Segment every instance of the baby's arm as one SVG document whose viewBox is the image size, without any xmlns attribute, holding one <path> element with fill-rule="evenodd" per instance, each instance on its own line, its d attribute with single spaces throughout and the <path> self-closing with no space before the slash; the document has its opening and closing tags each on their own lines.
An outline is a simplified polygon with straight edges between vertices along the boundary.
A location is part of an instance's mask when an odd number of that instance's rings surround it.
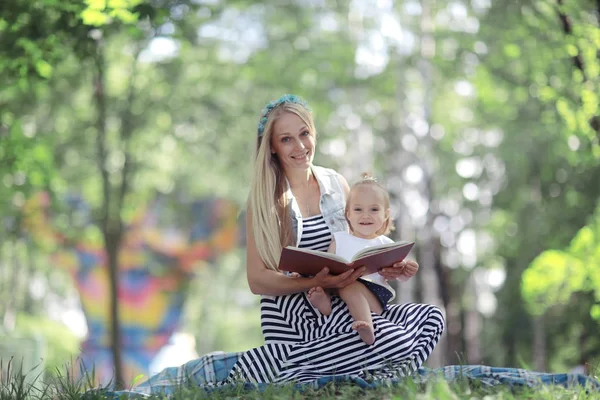
<svg viewBox="0 0 600 400">
<path fill-rule="evenodd" d="M 332 239 L 331 243 L 328 248 L 327 251 L 328 253 L 332 253 L 335 254 L 336 252 L 336 247 L 335 236 L 333 236 Z"/>
</svg>

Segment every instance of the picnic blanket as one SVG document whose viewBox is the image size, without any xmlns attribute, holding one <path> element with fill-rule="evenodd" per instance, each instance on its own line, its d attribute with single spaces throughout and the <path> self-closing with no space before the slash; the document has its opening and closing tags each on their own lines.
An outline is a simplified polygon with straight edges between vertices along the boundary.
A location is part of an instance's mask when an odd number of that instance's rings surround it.
<svg viewBox="0 0 600 400">
<path fill-rule="evenodd" d="M 538 372 L 516 368 L 503 368 L 478 365 L 453 365 L 435 369 L 425 368 L 420 368 L 413 377 L 414 381 L 423 383 L 430 379 L 441 377 L 450 382 L 465 379 L 477 381 L 484 385 L 491 386 L 501 385 L 534 387 L 542 385 L 559 385 L 565 387 L 582 386 L 594 391 L 600 391 L 600 382 L 582 374 L 555 374 Z M 243 353 L 212 352 L 178 367 L 167 368 L 131 390 L 113 392 L 116 397 L 127 395 L 131 398 L 143 398 L 151 395 L 162 394 L 167 395 L 172 394 L 181 386 L 192 386 L 203 387 L 209 390 L 214 388 L 223 387 L 222 383 L 227 379 L 230 371 Z M 376 387 L 380 385 L 392 385 L 406 378 L 380 379 L 374 379 L 370 381 L 360 378 L 348 376 L 331 376 L 318 379 L 310 383 L 297 384 L 298 388 L 312 388 L 317 389 L 331 382 L 351 382 L 363 388 Z M 242 382 L 245 387 L 261 390 L 272 384 L 255 384 Z"/>
</svg>

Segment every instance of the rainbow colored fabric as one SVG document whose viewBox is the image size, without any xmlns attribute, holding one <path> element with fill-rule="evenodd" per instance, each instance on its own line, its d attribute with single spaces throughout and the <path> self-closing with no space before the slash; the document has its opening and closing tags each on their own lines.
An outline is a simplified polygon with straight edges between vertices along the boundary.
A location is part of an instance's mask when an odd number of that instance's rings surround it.
<svg viewBox="0 0 600 400">
<path fill-rule="evenodd" d="M 186 222 L 177 225 L 160 223 L 167 207 L 157 201 L 146 209 L 140 210 L 126 226 L 121 249 L 118 255 L 118 296 L 121 327 L 123 378 L 130 382 L 140 374 L 147 375 L 150 363 L 178 327 L 180 322 L 187 284 L 196 270 L 206 263 L 213 263 L 218 255 L 231 250 L 240 244 L 241 233 L 237 221 L 238 210 L 232 203 L 222 199 L 210 198 L 177 208 L 180 220 Z M 49 198 L 43 192 L 28 201 L 24 209 L 28 233 L 51 252 L 53 262 L 70 274 L 79 293 L 88 328 L 88 334 L 82 345 L 80 364 L 90 371 L 93 367 L 97 384 L 106 385 L 115 377 L 110 342 L 110 293 L 107 257 L 99 230 L 89 222 L 87 205 L 80 199 L 71 198 L 68 204 L 71 210 L 83 215 L 84 222 L 78 225 L 76 239 L 68 237 L 53 226 L 49 213 Z"/>
</svg>

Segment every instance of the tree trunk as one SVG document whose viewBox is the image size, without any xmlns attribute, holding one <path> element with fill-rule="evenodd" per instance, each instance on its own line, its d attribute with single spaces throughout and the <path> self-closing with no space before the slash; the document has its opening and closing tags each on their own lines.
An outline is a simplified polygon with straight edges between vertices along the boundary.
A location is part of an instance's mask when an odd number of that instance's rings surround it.
<svg viewBox="0 0 600 400">
<path fill-rule="evenodd" d="M 105 237 L 106 249 L 108 257 L 109 278 L 111 299 L 110 303 L 111 327 L 111 340 L 112 352 L 115 370 L 115 385 L 117 389 L 123 389 L 125 385 L 122 368 L 121 349 L 121 337 L 119 311 L 118 281 L 119 269 L 118 265 L 119 239 L 119 234 L 109 232 Z"/>
<path fill-rule="evenodd" d="M 23 308 L 23 312 L 27 314 L 34 314 L 34 302 L 32 296 L 28 294 L 29 286 L 29 280 L 35 275 L 37 275 L 37 271 L 36 264 L 36 259 L 35 255 L 36 249 L 32 246 L 30 242 L 27 242 L 26 247 L 26 258 L 27 270 L 29 271 L 29 275 L 30 276 L 26 275 L 26 280 L 24 288 Z"/>
<path fill-rule="evenodd" d="M 401 304 L 406 303 L 410 303 L 415 301 L 415 292 L 417 279 L 409 279 L 407 282 L 397 283 L 396 287 L 397 295 L 397 302 Z M 397 239 L 395 240 L 405 240 L 402 238 L 411 238 L 415 236 L 414 228 L 410 220 L 407 216 L 401 216 L 397 221 L 396 229 Z"/>
<path fill-rule="evenodd" d="M 533 318 L 533 356 L 535 369 L 538 371 L 545 371 L 546 367 L 546 334 L 545 330 L 544 315 Z"/>
<path fill-rule="evenodd" d="M 435 270 L 435 264 L 436 262 L 434 250 L 434 244 L 431 235 L 426 226 L 420 231 L 426 235 L 420 235 L 419 259 L 418 260 L 420 267 L 418 273 L 420 275 L 422 286 L 421 284 L 422 301 L 427 304 L 432 304 L 444 309 L 444 305 L 440 296 L 439 283 L 438 277 Z M 447 346 L 445 332 L 428 359 L 428 365 L 433 368 L 441 367 L 445 364 L 446 346 Z"/>
<path fill-rule="evenodd" d="M 563 12 L 561 8 L 564 4 L 564 0 L 557 0 L 557 13 L 561 27 L 565 36 L 573 36 L 573 25 L 569 16 Z M 572 62 L 574 67 L 581 72 L 584 82 L 590 82 L 590 73 L 586 67 L 582 54 L 582 50 L 575 44 L 576 54 L 572 56 Z M 592 116 L 588 122 L 590 126 L 596 133 L 597 138 L 600 139 L 600 115 L 597 114 Z M 597 0 L 596 15 L 598 21 L 600 24 L 600 0 Z M 597 52 L 597 57 L 596 61 L 600 61 L 600 52 Z"/>
<path fill-rule="evenodd" d="M 5 330 L 9 332 L 13 332 L 16 324 L 16 299 L 15 288 L 18 288 L 20 269 L 20 265 L 17 246 L 18 240 L 14 239 L 9 242 L 10 253 L 12 257 L 8 257 L 8 266 L 7 271 L 11 274 L 9 283 L 11 290 L 6 292 L 8 295 L 11 291 L 13 295 L 9 295 L 5 306 L 5 310 L 3 318 L 3 325 Z"/>
<path fill-rule="evenodd" d="M 437 245 L 433 230 L 434 216 L 429 206 L 425 225 L 419 231 L 419 240 L 421 245 L 419 249 L 419 259 L 423 296 L 423 301 L 428 304 L 433 304 L 444 310 L 445 305 L 442 298 L 441 280 L 435 267 L 438 263 L 436 251 Z M 421 33 L 420 49 L 421 53 L 420 68 L 424 90 L 423 105 L 423 117 L 430 128 L 433 123 L 431 113 L 433 103 L 432 92 L 432 67 L 430 59 L 434 56 L 435 49 L 434 26 L 432 15 L 432 3 L 428 0 L 421 0 L 422 11 L 420 23 Z M 421 138 L 421 146 L 426 148 L 423 154 L 427 154 L 418 162 L 423 172 L 423 196 L 431 206 L 434 198 L 430 160 L 432 152 L 431 135 Z M 444 365 L 447 345 L 445 332 L 429 358 L 429 366 L 438 367 Z"/>
<path fill-rule="evenodd" d="M 97 134 L 97 162 L 102 177 L 103 191 L 103 199 L 100 222 L 105 244 L 105 250 L 108 257 L 108 270 L 110 286 L 111 346 L 115 375 L 114 380 L 116 389 L 124 388 L 121 353 L 120 323 L 118 301 L 118 254 L 121 236 L 120 221 L 120 209 L 115 210 L 112 200 L 110 179 L 109 172 L 106 167 L 107 157 L 106 139 L 107 131 L 107 113 L 105 89 L 105 75 L 106 67 L 102 39 L 97 46 L 97 51 L 95 61 L 95 84 L 94 97 L 97 114 L 96 124 Z M 115 224 L 112 219 L 115 214 L 119 222 Z"/>
<path fill-rule="evenodd" d="M 406 167 L 411 164 L 413 155 L 405 151 L 401 143 L 403 135 L 410 130 L 405 122 L 406 118 L 405 112 L 406 104 L 405 65 L 401 55 L 395 52 L 390 55 L 390 62 L 395 73 L 395 107 L 388 116 L 389 122 L 389 128 L 386 132 L 385 139 L 388 144 L 384 156 L 387 161 L 383 164 L 388 167 L 387 176 L 396 180 L 387 184 L 390 195 L 391 208 L 397 212 L 395 223 L 395 230 L 391 235 L 393 240 L 413 240 L 416 235 L 414 224 L 410 215 L 402 210 L 407 209 L 404 203 L 403 192 L 407 185 L 401 178 Z M 394 282 L 393 286 L 396 290 L 397 296 L 394 301 L 399 304 L 416 302 L 416 290 L 418 286 L 419 276 L 404 282 Z M 416 258 L 416 248 L 408 258 Z"/>
<path fill-rule="evenodd" d="M 465 289 L 465 300 L 464 331 L 465 336 L 467 363 L 472 364 L 478 364 L 482 362 L 481 342 L 482 324 L 482 318 L 476 307 L 477 303 L 477 284 L 472 273 L 468 280 Z"/>
<path fill-rule="evenodd" d="M 460 364 L 464 361 L 463 356 L 465 349 L 463 338 L 463 326 L 460 302 L 456 300 L 452 300 L 446 308 L 446 333 L 447 337 L 446 360 L 448 364 Z"/>
</svg>

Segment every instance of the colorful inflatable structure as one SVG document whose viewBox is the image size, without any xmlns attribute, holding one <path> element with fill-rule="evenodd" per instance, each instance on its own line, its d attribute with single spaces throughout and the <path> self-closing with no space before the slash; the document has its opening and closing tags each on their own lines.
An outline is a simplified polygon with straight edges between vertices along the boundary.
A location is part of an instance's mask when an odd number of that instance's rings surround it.
<svg viewBox="0 0 600 400">
<path fill-rule="evenodd" d="M 153 359 L 168 341 L 179 325 L 186 292 L 186 286 L 197 268 L 215 261 L 218 256 L 240 245 L 240 228 L 238 224 L 238 210 L 232 203 L 222 199 L 210 198 L 188 204 L 178 205 L 175 212 L 157 200 L 149 207 L 138 212 L 126 226 L 118 259 L 119 266 L 118 287 L 124 378 L 128 383 L 140 374 L 148 375 L 148 369 Z M 53 263 L 69 272 L 79 293 L 88 328 L 88 334 L 82 345 L 80 363 L 91 373 L 93 367 L 96 384 L 107 385 L 115 377 L 110 343 L 110 295 L 107 256 L 99 229 L 90 222 L 88 206 L 79 198 L 71 197 L 67 202 L 71 213 L 76 213 L 77 226 L 69 237 L 53 227 L 49 213 L 49 200 L 47 194 L 42 193 L 28 201 L 24 210 L 27 229 L 30 235 L 43 245 L 51 248 Z M 175 222 L 173 217 L 168 223 L 161 222 L 166 214 L 176 214 L 181 223 Z"/>
</svg>

